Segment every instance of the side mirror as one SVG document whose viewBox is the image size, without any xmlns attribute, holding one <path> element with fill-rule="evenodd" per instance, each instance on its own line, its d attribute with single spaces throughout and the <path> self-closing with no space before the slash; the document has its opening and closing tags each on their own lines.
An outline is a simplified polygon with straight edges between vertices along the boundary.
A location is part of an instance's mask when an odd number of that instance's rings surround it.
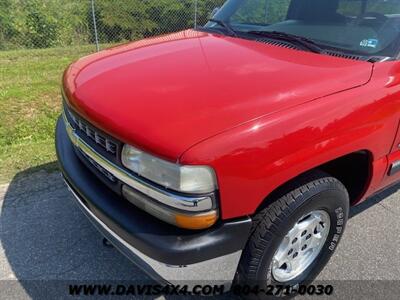
<svg viewBox="0 0 400 300">
<path fill-rule="evenodd" d="M 220 7 L 216 7 L 212 10 L 211 14 L 211 18 L 212 18 L 217 14 L 220 9 Z"/>
</svg>

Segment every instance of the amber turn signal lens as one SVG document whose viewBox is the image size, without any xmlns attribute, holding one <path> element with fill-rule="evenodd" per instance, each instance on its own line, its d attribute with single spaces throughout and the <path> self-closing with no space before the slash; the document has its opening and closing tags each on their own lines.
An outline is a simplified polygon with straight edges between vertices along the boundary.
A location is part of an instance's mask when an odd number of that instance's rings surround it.
<svg viewBox="0 0 400 300">
<path fill-rule="evenodd" d="M 142 194 L 129 187 L 124 185 L 122 189 L 124 197 L 131 203 L 137 207 L 143 210 L 161 220 L 179 227 L 187 229 L 203 229 L 208 228 L 214 224 L 215 224 L 218 218 L 218 214 L 217 211 L 209 211 L 201 213 L 196 214 L 184 213 L 182 211 L 178 211 L 159 204 L 155 201 L 153 201 Z"/>
<path fill-rule="evenodd" d="M 218 218 L 218 216 L 216 211 L 212 211 L 212 212 L 205 213 L 200 215 L 194 215 L 192 216 L 188 215 L 176 214 L 175 218 L 176 224 L 179 227 L 189 229 L 205 229 L 210 227 L 215 224 Z"/>
</svg>

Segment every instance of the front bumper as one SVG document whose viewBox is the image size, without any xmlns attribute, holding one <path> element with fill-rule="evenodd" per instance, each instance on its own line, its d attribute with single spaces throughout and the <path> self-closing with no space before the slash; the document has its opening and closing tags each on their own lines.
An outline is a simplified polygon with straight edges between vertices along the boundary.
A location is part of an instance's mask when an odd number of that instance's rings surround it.
<svg viewBox="0 0 400 300">
<path fill-rule="evenodd" d="M 235 221 L 221 222 L 206 230 L 200 231 L 192 231 L 178 228 L 161 221 L 135 207 L 108 188 L 79 160 L 74 147 L 69 139 L 63 122 L 61 118 L 57 122 L 56 137 L 56 150 L 61 170 L 68 186 L 75 196 L 80 207 L 96 227 L 123 253 L 153 278 L 162 282 L 197 282 L 230 283 L 234 277 L 242 250 L 246 244 L 251 226 L 251 219 L 245 218 Z"/>
</svg>

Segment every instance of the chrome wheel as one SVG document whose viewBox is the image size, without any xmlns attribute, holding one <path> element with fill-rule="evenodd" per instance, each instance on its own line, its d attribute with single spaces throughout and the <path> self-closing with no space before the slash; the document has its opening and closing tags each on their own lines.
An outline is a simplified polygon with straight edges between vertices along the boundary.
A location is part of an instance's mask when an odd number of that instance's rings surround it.
<svg viewBox="0 0 400 300">
<path fill-rule="evenodd" d="M 311 212 L 299 219 L 293 227 L 284 238 L 273 257 L 272 264 L 272 274 L 275 280 L 279 282 L 286 282 L 295 278 L 304 272 L 311 264 L 319 254 L 328 236 L 330 228 L 330 215 L 325 211 L 321 210 L 317 210 Z"/>
</svg>

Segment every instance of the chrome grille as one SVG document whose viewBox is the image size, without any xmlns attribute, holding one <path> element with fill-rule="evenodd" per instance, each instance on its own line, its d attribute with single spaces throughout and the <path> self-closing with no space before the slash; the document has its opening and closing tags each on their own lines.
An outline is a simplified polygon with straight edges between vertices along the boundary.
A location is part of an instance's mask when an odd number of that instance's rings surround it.
<svg viewBox="0 0 400 300">
<path fill-rule="evenodd" d="M 109 180 L 113 182 L 115 182 L 118 180 L 112 174 L 105 169 L 99 164 L 94 160 L 87 155 L 87 154 L 82 151 L 79 152 L 85 157 L 87 161 L 91 164 L 103 175 Z"/>
<path fill-rule="evenodd" d="M 79 132 L 84 134 L 92 140 L 98 145 L 108 152 L 116 156 L 118 147 L 116 143 L 109 138 L 94 127 L 85 121 L 70 110 L 66 109 L 70 117 L 74 123 L 76 127 L 76 129 L 79 129 Z"/>
</svg>

